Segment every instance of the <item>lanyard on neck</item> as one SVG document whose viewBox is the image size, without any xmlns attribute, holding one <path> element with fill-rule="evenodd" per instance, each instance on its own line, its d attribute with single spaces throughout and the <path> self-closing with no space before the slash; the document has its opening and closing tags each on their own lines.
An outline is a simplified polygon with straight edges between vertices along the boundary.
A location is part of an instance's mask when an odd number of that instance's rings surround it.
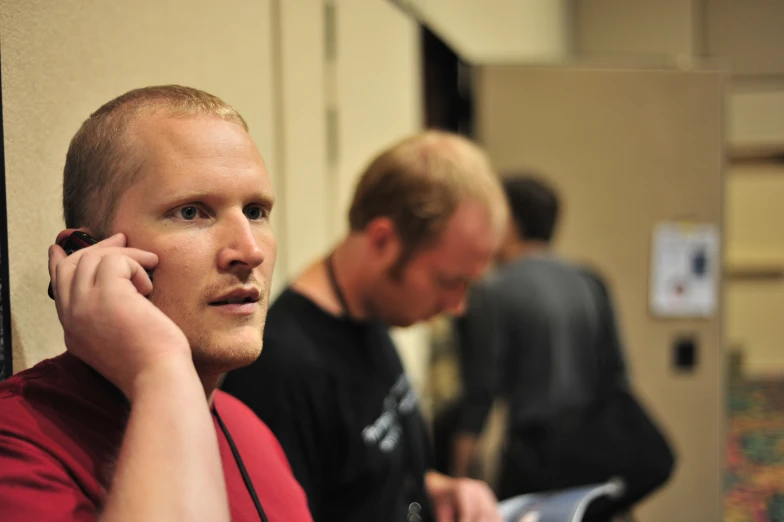
<svg viewBox="0 0 784 522">
<path fill-rule="evenodd" d="M 263 509 L 260 501 L 237 448 L 230 434 L 228 429 L 217 412 L 217 408 L 213 405 L 212 411 L 222 431 L 228 442 L 235 460 L 245 483 L 247 489 L 253 501 L 262 522 L 268 522 L 268 519 Z"/>
<path fill-rule="evenodd" d="M 334 252 L 326 259 L 326 267 L 331 287 L 343 310 L 343 315 L 350 319 L 351 319 L 350 310 L 345 296 L 338 283 L 335 273 L 333 256 L 334 258 Z"/>
<path fill-rule="evenodd" d="M 332 290 L 344 311 L 343 315 L 351 320 L 348 304 L 345 295 L 339 285 L 335 274 L 333 257 L 334 252 L 326 259 L 326 265 L 328 276 Z M 371 346 L 377 346 L 383 344 L 385 339 L 389 339 L 386 330 L 380 330 L 383 324 L 376 322 L 369 332 L 370 338 L 366 341 Z M 415 456 L 414 452 L 422 451 L 409 435 L 409 440 L 408 444 L 412 445 L 407 450 L 407 457 L 409 460 L 409 466 L 411 470 L 419 470 L 418 459 L 426 460 L 421 456 Z M 418 473 L 415 471 L 416 476 L 415 481 L 417 492 L 426 490 L 424 482 L 424 472 Z M 416 502 L 412 503 L 411 506 L 417 505 L 417 509 L 421 509 L 425 506 L 425 513 L 431 513 L 431 508 L 426 497 Z M 387 359 L 384 365 L 384 370 L 397 365 L 394 361 Z M 410 521 L 416 518 L 419 520 L 425 519 L 430 520 L 429 515 L 424 514 L 409 518 Z M 386 350 L 382 350 L 385 357 L 390 356 Z M 394 353 L 394 345 L 389 349 Z M 374 337 L 380 334 L 385 337 Z M 410 511 L 410 513 L 418 513 L 418 511 Z"/>
</svg>

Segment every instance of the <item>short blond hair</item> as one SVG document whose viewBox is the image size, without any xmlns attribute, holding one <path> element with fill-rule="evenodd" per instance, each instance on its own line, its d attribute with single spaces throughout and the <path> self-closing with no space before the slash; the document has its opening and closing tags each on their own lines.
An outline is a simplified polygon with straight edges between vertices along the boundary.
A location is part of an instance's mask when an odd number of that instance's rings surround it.
<svg viewBox="0 0 784 522">
<path fill-rule="evenodd" d="M 349 225 L 352 232 L 361 232 L 374 219 L 387 216 L 393 223 L 404 247 L 399 269 L 418 251 L 432 245 L 440 236 L 448 220 L 463 201 L 476 201 L 487 210 L 495 232 L 500 236 L 505 226 L 508 214 L 506 201 L 499 178 L 492 168 L 486 153 L 476 144 L 462 136 L 444 131 L 430 130 L 404 139 L 379 154 L 364 171 L 357 185 L 349 213 Z"/>
<path fill-rule="evenodd" d="M 166 85 L 134 89 L 104 104 L 85 121 L 72 139 L 66 157 L 63 181 L 63 210 L 66 228 L 89 227 L 100 239 L 108 236 L 114 216 L 114 211 L 121 194 L 137 181 L 143 161 L 144 150 L 137 150 L 130 136 L 132 125 L 141 118 L 161 112 L 168 116 L 177 117 L 208 115 L 239 124 L 247 131 L 248 127 L 241 115 L 233 108 L 215 96 L 197 89 L 175 85 Z"/>
</svg>

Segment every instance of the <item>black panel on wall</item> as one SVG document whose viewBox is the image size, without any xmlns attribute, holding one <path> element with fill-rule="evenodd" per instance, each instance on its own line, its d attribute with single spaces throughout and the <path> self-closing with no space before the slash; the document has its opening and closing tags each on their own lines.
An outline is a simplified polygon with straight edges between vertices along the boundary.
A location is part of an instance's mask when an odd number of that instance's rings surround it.
<svg viewBox="0 0 784 522">
<path fill-rule="evenodd" d="M 3 116 L 2 93 L 2 74 L 0 71 L 0 317 L 0 382 L 12 374 L 10 301 L 9 284 L 8 237 L 6 194 L 5 162 L 4 151 Z M 0 63 L 3 55 L 0 51 Z"/>
</svg>

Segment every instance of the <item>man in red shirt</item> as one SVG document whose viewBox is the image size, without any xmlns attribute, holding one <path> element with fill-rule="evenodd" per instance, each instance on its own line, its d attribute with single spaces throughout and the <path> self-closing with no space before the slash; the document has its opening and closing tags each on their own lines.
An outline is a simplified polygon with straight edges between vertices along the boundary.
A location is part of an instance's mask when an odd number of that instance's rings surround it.
<svg viewBox="0 0 784 522">
<path fill-rule="evenodd" d="M 269 220 L 274 198 L 269 175 L 240 115 L 219 99 L 195 89 L 169 86 L 134 90 L 104 105 L 84 123 L 71 142 L 64 171 L 64 210 L 66 227 L 49 250 L 49 269 L 58 315 L 63 327 L 67 352 L 0 383 L 0 517 L 5 521 L 106 521 L 145 520 L 311 522 L 306 500 L 275 437 L 249 409 L 216 388 L 223 373 L 256 360 L 260 351 L 277 246 Z M 69 254 L 59 245 L 77 229 L 102 241 Z"/>
</svg>

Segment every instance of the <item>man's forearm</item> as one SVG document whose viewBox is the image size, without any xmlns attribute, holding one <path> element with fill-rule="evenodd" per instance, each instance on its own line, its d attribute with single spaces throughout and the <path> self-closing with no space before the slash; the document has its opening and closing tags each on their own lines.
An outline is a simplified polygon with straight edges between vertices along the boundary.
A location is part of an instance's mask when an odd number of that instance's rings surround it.
<svg viewBox="0 0 784 522">
<path fill-rule="evenodd" d="M 101 522 L 147 521 L 229 521 L 228 501 L 215 430 L 203 387 L 194 368 L 180 361 L 167 361 L 138 378 L 138 385 L 132 401 L 131 412 L 121 448 L 115 473 L 102 517 Z"/>
</svg>

